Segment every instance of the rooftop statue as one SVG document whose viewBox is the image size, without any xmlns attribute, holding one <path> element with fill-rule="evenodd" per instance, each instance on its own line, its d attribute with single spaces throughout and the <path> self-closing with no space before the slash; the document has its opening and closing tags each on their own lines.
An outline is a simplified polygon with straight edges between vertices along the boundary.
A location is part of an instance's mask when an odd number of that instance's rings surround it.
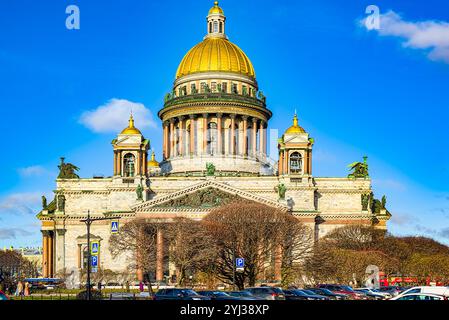
<svg viewBox="0 0 449 320">
<path fill-rule="evenodd" d="M 351 164 L 348 166 L 352 172 L 348 176 L 348 178 L 365 178 L 369 177 L 368 171 L 367 156 L 364 156 L 363 159 L 364 159 L 363 163 L 361 162 L 355 162 Z"/>
<path fill-rule="evenodd" d="M 74 165 L 70 163 L 66 163 L 64 162 L 65 158 L 63 157 L 62 156 L 60 165 L 58 167 L 60 171 L 59 176 L 58 174 L 58 179 L 77 179 L 81 178 L 74 172 L 81 170 L 79 168 Z"/>
<path fill-rule="evenodd" d="M 213 163 L 207 163 L 206 166 L 207 176 L 214 176 L 215 174 L 216 169 Z"/>
</svg>

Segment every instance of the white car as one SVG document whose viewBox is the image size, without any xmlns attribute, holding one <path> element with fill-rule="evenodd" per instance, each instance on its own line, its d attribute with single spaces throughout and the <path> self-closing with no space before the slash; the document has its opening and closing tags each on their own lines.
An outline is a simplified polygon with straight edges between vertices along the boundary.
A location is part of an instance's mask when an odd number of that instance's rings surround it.
<svg viewBox="0 0 449 320">
<path fill-rule="evenodd" d="M 383 292 L 375 289 L 369 288 L 356 288 L 358 289 L 354 289 L 354 290 L 363 292 L 371 294 L 373 296 L 382 297 L 380 298 L 388 299 L 392 298 L 392 296 L 391 294 L 387 292 Z"/>
<path fill-rule="evenodd" d="M 438 295 L 442 296 L 449 297 L 449 287 L 439 286 L 419 286 L 417 287 L 413 287 L 402 292 L 394 298 L 396 298 L 401 297 L 408 294 L 429 294 Z"/>
<path fill-rule="evenodd" d="M 437 295 L 438 294 L 420 293 L 409 293 L 411 294 L 399 295 L 389 300 L 397 300 L 401 301 L 408 300 L 419 301 L 421 300 L 425 301 L 438 300 L 448 300 L 447 296 Z"/>
</svg>

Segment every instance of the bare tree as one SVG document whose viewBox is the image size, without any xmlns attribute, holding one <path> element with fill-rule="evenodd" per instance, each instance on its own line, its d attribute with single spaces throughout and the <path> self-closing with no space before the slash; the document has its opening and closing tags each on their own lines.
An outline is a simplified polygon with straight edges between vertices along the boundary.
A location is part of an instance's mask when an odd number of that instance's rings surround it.
<svg viewBox="0 0 449 320">
<path fill-rule="evenodd" d="M 150 272 L 156 270 L 156 242 L 157 232 L 159 228 L 166 229 L 168 224 L 162 223 L 154 223 L 148 222 L 143 219 L 136 219 L 125 224 L 120 230 L 119 234 L 111 236 L 110 241 L 110 250 L 113 257 L 125 254 L 128 262 L 128 269 L 135 272 L 135 271 L 139 270 L 143 272 Z M 165 259 L 167 256 L 164 249 Z"/>
<path fill-rule="evenodd" d="M 217 258 L 213 266 L 216 276 L 225 283 L 232 284 L 235 276 L 235 283 L 239 289 L 243 289 L 246 283 L 253 287 L 261 272 L 265 262 L 278 248 L 285 253 L 281 262 L 287 275 L 287 270 L 292 270 L 293 262 L 308 250 L 305 240 L 309 237 L 293 234 L 297 231 L 301 232 L 305 230 L 300 222 L 286 212 L 257 203 L 248 201 L 234 202 L 213 210 L 208 216 L 203 219 L 203 223 L 206 229 L 215 241 L 218 251 Z M 245 259 L 245 271 L 234 274 L 234 257 L 240 257 Z"/>
<path fill-rule="evenodd" d="M 186 277 L 187 272 L 193 273 L 194 271 L 207 268 L 214 260 L 216 248 L 210 234 L 207 233 L 200 222 L 185 218 L 176 218 L 173 222 L 168 225 L 166 229 L 166 237 L 170 245 L 170 258 L 176 267 L 177 271 L 177 281 L 178 285 L 183 286 L 185 285 Z"/>
</svg>

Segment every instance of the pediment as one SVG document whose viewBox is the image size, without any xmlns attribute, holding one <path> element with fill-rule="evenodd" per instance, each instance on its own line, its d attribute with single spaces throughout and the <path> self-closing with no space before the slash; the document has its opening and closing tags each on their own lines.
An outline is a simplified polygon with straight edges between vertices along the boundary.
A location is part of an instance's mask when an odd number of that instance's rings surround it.
<svg viewBox="0 0 449 320">
<path fill-rule="evenodd" d="M 208 210 L 239 200 L 247 200 L 265 204 L 275 208 L 287 211 L 288 207 L 282 203 L 256 195 L 252 193 L 236 188 L 225 183 L 212 180 L 208 180 L 173 193 L 155 198 L 154 199 L 140 204 L 133 207 L 133 210 L 137 213 L 144 213 L 148 211 L 153 211 L 159 209 L 163 210 L 184 209 L 190 210 L 195 209 L 202 211 Z"/>
</svg>

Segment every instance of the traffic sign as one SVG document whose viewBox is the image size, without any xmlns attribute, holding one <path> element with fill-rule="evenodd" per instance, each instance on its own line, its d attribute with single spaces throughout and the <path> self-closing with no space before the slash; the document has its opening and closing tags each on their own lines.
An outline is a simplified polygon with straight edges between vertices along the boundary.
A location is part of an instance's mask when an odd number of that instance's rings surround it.
<svg viewBox="0 0 449 320">
<path fill-rule="evenodd" d="M 95 268 L 98 267 L 98 256 L 92 256 L 91 259 L 91 266 Z"/>
<path fill-rule="evenodd" d="M 99 242 L 92 242 L 91 245 L 91 255 L 98 255 L 99 253 L 99 244 L 100 246 Z"/>
<path fill-rule="evenodd" d="M 245 262 L 244 258 L 236 258 L 236 267 L 237 271 L 243 271 L 245 266 Z"/>
<path fill-rule="evenodd" d="M 117 221 L 112 221 L 111 224 L 111 234 L 117 234 L 119 231 L 119 222 Z"/>
</svg>

